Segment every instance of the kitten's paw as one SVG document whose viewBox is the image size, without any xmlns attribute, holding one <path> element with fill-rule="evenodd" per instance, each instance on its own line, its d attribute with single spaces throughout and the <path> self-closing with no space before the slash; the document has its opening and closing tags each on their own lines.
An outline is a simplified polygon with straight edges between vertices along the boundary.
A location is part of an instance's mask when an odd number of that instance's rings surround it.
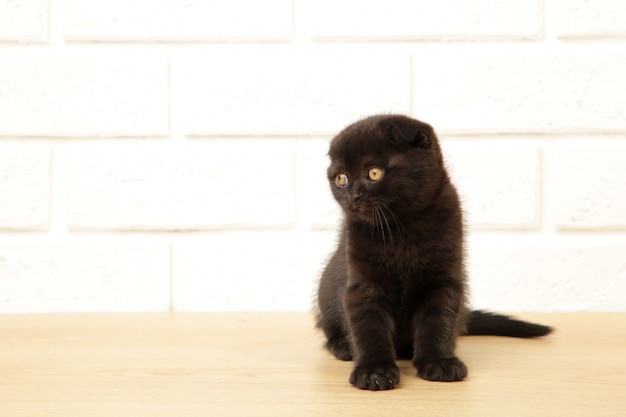
<svg viewBox="0 0 626 417">
<path fill-rule="evenodd" d="M 326 347 L 340 360 L 348 361 L 352 360 L 351 346 L 348 340 L 344 337 L 341 338 L 333 339 L 327 341 Z"/>
<path fill-rule="evenodd" d="M 388 390 L 396 387 L 400 380 L 400 374 L 399 369 L 395 363 L 376 363 L 372 364 L 356 365 L 350 377 L 350 383 L 360 389 L 375 390 Z"/>
<path fill-rule="evenodd" d="M 418 376 L 426 380 L 433 381 L 442 381 L 444 382 L 459 381 L 463 379 L 467 376 L 468 372 L 467 368 L 463 362 L 456 357 L 444 358 L 420 362 L 417 366 L 418 372 L 417 371 Z"/>
</svg>

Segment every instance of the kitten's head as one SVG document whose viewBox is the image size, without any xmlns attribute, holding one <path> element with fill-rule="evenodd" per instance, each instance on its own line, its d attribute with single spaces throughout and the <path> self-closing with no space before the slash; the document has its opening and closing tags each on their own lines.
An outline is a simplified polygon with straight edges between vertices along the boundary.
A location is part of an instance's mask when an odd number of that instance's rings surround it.
<svg viewBox="0 0 626 417">
<path fill-rule="evenodd" d="M 437 138 L 432 127 L 425 123 L 400 115 L 382 115 L 368 117 L 347 127 L 332 140 L 328 154 L 331 160 L 327 173 L 333 195 L 340 205 L 349 220 L 372 224 L 380 224 L 382 219 L 409 213 L 415 213 L 430 204 L 444 184 L 449 181 L 443 165 L 442 157 Z"/>
</svg>

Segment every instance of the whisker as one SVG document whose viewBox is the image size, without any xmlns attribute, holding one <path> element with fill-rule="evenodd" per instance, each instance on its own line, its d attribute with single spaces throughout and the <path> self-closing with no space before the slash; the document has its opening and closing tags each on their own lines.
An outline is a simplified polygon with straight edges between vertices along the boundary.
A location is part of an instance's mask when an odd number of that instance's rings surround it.
<svg viewBox="0 0 626 417">
<path fill-rule="evenodd" d="M 377 209 L 380 213 L 381 216 L 385 223 L 387 231 L 388 231 L 391 243 L 393 244 L 394 243 L 393 234 L 391 228 L 387 219 L 384 212 L 382 207 L 377 208 Z M 381 226 L 382 228 L 382 223 Z"/>
<path fill-rule="evenodd" d="M 385 248 L 386 244 L 386 240 L 384 230 L 382 227 L 382 219 L 381 221 L 379 210 L 377 206 L 373 211 L 371 212 L 375 214 L 376 220 L 376 225 L 380 232 L 383 241 L 383 245 Z"/>
<path fill-rule="evenodd" d="M 404 229 L 403 225 L 400 222 L 398 217 L 388 206 L 384 205 L 380 206 L 385 209 L 391 216 L 394 222 L 399 233 L 401 234 Z"/>
</svg>

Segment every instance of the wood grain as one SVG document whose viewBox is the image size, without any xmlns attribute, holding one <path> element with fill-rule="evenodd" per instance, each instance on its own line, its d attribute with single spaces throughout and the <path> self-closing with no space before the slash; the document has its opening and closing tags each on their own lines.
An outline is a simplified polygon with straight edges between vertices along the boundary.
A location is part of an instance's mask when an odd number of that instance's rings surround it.
<svg viewBox="0 0 626 417">
<path fill-rule="evenodd" d="M 420 380 L 408 361 L 400 361 L 402 379 L 398 389 L 384 392 L 368 392 L 355 389 L 347 382 L 352 363 L 338 361 L 323 349 L 320 335 L 314 330 L 312 316 L 301 313 L 205 313 L 199 314 L 19 315 L 0 316 L 0 417 L 38 416 L 151 416 L 340 416 L 413 415 L 436 416 L 586 416 L 593 417 L 626 415 L 626 314 L 571 314 L 519 315 L 557 327 L 555 334 L 540 340 L 522 340 L 492 337 L 466 337 L 459 340 L 458 352 L 469 368 L 469 379 L 455 383 L 437 383 Z"/>
</svg>

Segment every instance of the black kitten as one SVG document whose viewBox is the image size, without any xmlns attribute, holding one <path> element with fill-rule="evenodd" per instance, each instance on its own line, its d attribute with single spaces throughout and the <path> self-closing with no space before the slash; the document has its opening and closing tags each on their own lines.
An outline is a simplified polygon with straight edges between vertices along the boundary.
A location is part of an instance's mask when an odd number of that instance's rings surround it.
<svg viewBox="0 0 626 417">
<path fill-rule="evenodd" d="M 447 174 L 436 134 L 428 124 L 401 115 L 371 116 L 351 125 L 335 136 L 330 146 L 328 176 L 333 195 L 343 210 L 345 218 L 338 246 L 323 273 L 318 292 L 318 325 L 324 332 L 329 350 L 339 359 L 357 361 L 349 381 L 358 388 L 374 390 L 395 388 L 401 378 L 394 358 L 411 358 L 419 376 L 432 381 L 456 381 L 466 378 L 468 368 L 455 355 L 456 336 L 464 334 L 483 334 L 519 337 L 536 337 L 549 333 L 552 328 L 512 319 L 506 316 L 469 310 L 466 304 L 462 214 L 458 195 Z"/>
</svg>

